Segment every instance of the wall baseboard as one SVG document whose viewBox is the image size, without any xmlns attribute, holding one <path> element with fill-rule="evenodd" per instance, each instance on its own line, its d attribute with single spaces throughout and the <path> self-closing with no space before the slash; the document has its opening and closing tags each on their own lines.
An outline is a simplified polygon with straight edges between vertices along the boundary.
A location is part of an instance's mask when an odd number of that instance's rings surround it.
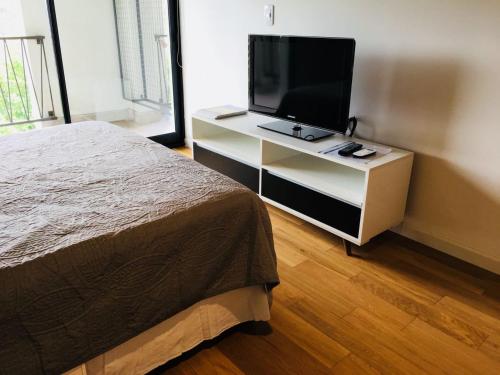
<svg viewBox="0 0 500 375">
<path fill-rule="evenodd" d="M 471 249 L 465 248 L 442 239 L 440 239 L 425 233 L 407 228 L 401 228 L 399 227 L 392 230 L 395 233 L 429 247 L 437 251 L 471 264 L 478 267 L 499 275 L 500 275 L 500 260 L 488 257 L 478 253 Z"/>
<path fill-rule="evenodd" d="M 148 124 L 157 122 L 161 120 L 162 116 L 161 112 L 155 110 L 149 109 L 140 110 L 136 109 L 129 109 L 129 119 L 134 121 L 135 123 L 140 124 Z"/>
<path fill-rule="evenodd" d="M 109 122 L 116 121 L 129 120 L 129 114 L 128 109 L 122 109 L 120 110 L 116 110 L 104 111 L 92 113 L 86 113 L 82 114 L 72 113 L 72 118 L 74 122 L 83 121 L 104 121 Z"/>
<path fill-rule="evenodd" d="M 103 121 L 111 122 L 112 121 L 118 121 L 127 120 L 128 118 L 128 112 L 125 108 L 120 110 L 115 110 L 98 112 L 94 114 L 96 119 L 96 120 Z"/>
<path fill-rule="evenodd" d="M 105 111 L 97 112 L 93 113 L 79 114 L 73 114 L 73 117 L 78 121 L 92 120 L 101 121 L 111 122 L 116 121 L 133 121 L 139 124 L 147 124 L 160 121 L 162 117 L 161 112 L 155 110 L 149 109 L 143 110 L 139 110 L 131 108 L 124 108 L 124 109 Z"/>
</svg>

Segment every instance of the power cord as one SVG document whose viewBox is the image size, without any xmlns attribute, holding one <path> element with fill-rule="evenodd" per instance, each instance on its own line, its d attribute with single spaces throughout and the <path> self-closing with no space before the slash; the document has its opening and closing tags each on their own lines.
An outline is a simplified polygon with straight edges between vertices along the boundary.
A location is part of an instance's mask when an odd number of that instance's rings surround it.
<svg viewBox="0 0 500 375">
<path fill-rule="evenodd" d="M 351 137 L 353 136 L 357 126 L 358 121 L 356 117 L 355 116 L 348 118 L 348 128 L 349 132 L 348 136 Z"/>
</svg>

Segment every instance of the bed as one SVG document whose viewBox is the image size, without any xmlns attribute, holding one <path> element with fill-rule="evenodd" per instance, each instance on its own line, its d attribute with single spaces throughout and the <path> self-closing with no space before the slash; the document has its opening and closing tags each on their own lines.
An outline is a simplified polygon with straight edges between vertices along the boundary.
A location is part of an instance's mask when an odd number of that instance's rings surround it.
<svg viewBox="0 0 500 375">
<path fill-rule="evenodd" d="M 143 373 L 185 351 L 204 339 L 211 338 L 233 325 L 246 320 L 265 320 L 269 318 L 267 293 L 279 283 L 270 222 L 265 207 L 257 195 L 230 179 L 176 153 L 135 134 L 104 122 L 84 122 L 0 138 L 0 373 L 112 373 L 119 367 L 118 373 Z M 196 332 L 187 332 L 196 325 L 192 321 L 201 322 Z M 145 360 L 138 364 L 138 353 L 142 353 Z"/>
</svg>

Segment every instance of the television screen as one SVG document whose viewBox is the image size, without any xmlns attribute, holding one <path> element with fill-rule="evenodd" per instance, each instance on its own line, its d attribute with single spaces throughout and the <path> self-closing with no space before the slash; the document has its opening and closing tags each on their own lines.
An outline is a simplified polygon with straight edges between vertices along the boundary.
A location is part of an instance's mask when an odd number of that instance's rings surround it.
<svg viewBox="0 0 500 375">
<path fill-rule="evenodd" d="M 254 35 L 249 35 L 249 110 L 286 120 L 343 133 L 347 131 L 355 47 L 355 39 Z"/>
</svg>

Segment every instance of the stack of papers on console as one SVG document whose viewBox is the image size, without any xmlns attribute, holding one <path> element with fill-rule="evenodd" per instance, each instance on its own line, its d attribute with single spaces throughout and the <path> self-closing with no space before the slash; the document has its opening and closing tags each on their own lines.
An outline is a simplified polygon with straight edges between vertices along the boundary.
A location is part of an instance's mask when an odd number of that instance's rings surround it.
<svg viewBox="0 0 500 375">
<path fill-rule="evenodd" d="M 323 150 L 320 150 L 319 153 L 335 157 L 341 159 L 349 159 L 358 163 L 363 164 L 367 164 L 371 161 L 388 154 L 392 152 L 392 148 L 360 142 L 356 138 L 355 142 L 363 144 L 363 148 L 372 149 L 376 151 L 375 155 L 365 158 L 354 158 L 352 155 L 348 156 L 343 156 L 337 153 L 342 149 L 352 142 L 348 141 L 340 143 Z"/>
</svg>

